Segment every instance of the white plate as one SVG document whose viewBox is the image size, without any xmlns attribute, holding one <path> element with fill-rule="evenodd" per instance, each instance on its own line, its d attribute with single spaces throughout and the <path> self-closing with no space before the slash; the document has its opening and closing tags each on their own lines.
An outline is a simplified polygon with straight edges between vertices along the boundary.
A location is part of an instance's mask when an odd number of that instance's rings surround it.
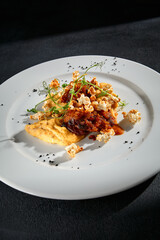
<svg viewBox="0 0 160 240">
<path fill-rule="evenodd" d="M 160 135 L 160 129 L 159 125 L 160 117 L 160 106 L 159 108 L 160 96 L 159 92 L 160 86 L 160 74 L 145 66 L 132 61 L 114 57 L 102 56 L 77 56 L 54 60 L 40 64 L 19 73 L 3 83 L 0 87 L 0 117 L 0 180 L 14 188 L 24 192 L 43 197 L 58 199 L 84 199 L 98 197 L 113 194 L 129 188 L 138 184 L 156 174 L 160 169 L 160 149 L 159 145 Z M 133 109 L 138 109 L 142 115 L 142 120 L 132 128 L 127 128 L 125 133 L 120 136 L 115 136 L 106 144 L 102 144 L 86 138 L 79 145 L 84 147 L 84 151 L 80 152 L 74 159 L 70 160 L 67 155 L 63 147 L 56 145 L 48 144 L 29 135 L 24 130 L 25 124 L 30 122 L 29 118 L 26 114 L 26 109 L 32 107 L 44 97 L 37 94 L 38 93 L 32 90 L 40 88 L 44 80 L 48 82 L 56 76 L 63 82 L 71 80 L 72 73 L 75 69 L 83 73 L 85 68 L 96 62 L 106 61 L 102 69 L 96 68 L 92 68 L 88 74 L 88 79 L 92 76 L 96 76 L 98 81 L 107 82 L 112 84 L 114 90 L 122 100 L 126 100 L 129 104 L 125 107 L 125 111 Z M 123 126 L 121 111 L 119 114 L 119 120 Z M 11 140 L 6 140 L 15 137 L 15 142 Z"/>
</svg>

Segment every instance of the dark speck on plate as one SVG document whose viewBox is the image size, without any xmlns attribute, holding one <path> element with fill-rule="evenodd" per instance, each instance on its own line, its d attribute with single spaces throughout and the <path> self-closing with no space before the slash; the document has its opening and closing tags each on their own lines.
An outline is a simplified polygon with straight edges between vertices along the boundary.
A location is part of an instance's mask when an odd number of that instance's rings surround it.
<svg viewBox="0 0 160 240">
<path fill-rule="evenodd" d="M 49 160 L 49 164 L 53 164 L 55 162 L 53 160 Z"/>
</svg>

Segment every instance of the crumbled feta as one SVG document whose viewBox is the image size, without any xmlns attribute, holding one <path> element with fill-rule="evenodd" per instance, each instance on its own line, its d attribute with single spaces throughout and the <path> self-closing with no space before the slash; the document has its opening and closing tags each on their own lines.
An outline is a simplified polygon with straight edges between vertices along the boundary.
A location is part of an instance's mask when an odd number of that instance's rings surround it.
<svg viewBox="0 0 160 240">
<path fill-rule="evenodd" d="M 71 104 L 70 103 L 69 108 L 73 110 L 75 107 Z"/>
<path fill-rule="evenodd" d="M 88 90 L 88 93 L 92 95 L 96 94 L 96 90 L 95 89 L 92 85 Z"/>
<path fill-rule="evenodd" d="M 41 112 L 38 112 L 32 115 L 30 115 L 30 119 L 35 120 L 41 120 L 45 119 L 45 113 Z"/>
<path fill-rule="evenodd" d="M 93 112 L 94 110 L 93 106 L 91 105 L 85 105 L 85 110 L 87 110 L 89 112 Z"/>
<path fill-rule="evenodd" d="M 72 100 L 69 106 L 70 109 L 74 109 L 75 108 L 74 103 L 74 101 Z"/>
<path fill-rule="evenodd" d="M 74 158 L 76 154 L 77 153 L 83 150 L 83 148 L 82 147 L 78 147 L 80 146 L 75 144 L 76 143 L 72 143 L 72 144 L 66 147 L 65 149 L 70 156 L 70 157 Z"/>
<path fill-rule="evenodd" d="M 138 112 L 138 110 L 133 109 L 131 110 L 127 113 L 126 112 L 122 112 L 124 118 L 126 119 L 133 124 L 134 124 L 140 121 L 141 119 L 141 114 L 142 113 Z"/>
<path fill-rule="evenodd" d="M 101 101 L 93 101 L 92 104 L 94 108 L 98 111 L 104 110 L 105 111 L 112 106 L 110 104 L 109 102 L 100 100 Z"/>
<path fill-rule="evenodd" d="M 51 81 L 50 86 L 52 88 L 58 88 L 60 85 L 57 79 L 55 79 Z"/>
<path fill-rule="evenodd" d="M 72 75 L 73 82 L 74 81 L 78 79 L 76 78 L 78 78 L 80 74 L 79 71 L 74 71 Z"/>
<path fill-rule="evenodd" d="M 120 100 L 121 99 L 116 96 L 112 95 L 110 95 L 111 99 L 115 102 L 119 102 Z"/>
<path fill-rule="evenodd" d="M 111 130 L 105 133 L 102 133 L 97 135 L 96 140 L 100 141 L 98 142 L 104 141 L 105 143 L 109 141 L 111 137 L 111 136 L 115 135 L 115 133 L 113 129 L 109 129 Z"/>
<path fill-rule="evenodd" d="M 104 101 L 99 101 L 97 107 L 98 112 L 99 111 L 104 110 L 105 112 L 108 108 L 109 106 L 110 108 L 110 104 L 108 102 Z"/>
<path fill-rule="evenodd" d="M 112 85 L 107 83 L 101 83 L 99 84 L 100 88 L 101 88 L 106 91 L 111 92 L 113 91 Z"/>
<path fill-rule="evenodd" d="M 92 105 L 95 109 L 98 105 L 98 101 L 93 101 L 92 104 Z"/>
<path fill-rule="evenodd" d="M 82 104 L 86 105 L 90 105 L 91 104 L 90 100 L 91 99 L 83 94 L 81 94 L 80 98 L 77 99 L 79 104 L 82 105 Z"/>
</svg>

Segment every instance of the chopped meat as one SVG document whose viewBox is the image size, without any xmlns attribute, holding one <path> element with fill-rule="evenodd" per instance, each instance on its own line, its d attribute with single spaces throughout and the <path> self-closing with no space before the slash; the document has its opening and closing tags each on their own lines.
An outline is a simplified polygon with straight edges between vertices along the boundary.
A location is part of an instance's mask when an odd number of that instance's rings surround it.
<svg viewBox="0 0 160 240">
<path fill-rule="evenodd" d="M 114 124 L 117 124 L 116 120 L 113 115 L 112 117 L 111 111 L 110 113 L 109 110 L 107 115 L 106 112 L 102 111 L 101 112 L 100 114 L 95 111 L 93 112 L 83 111 L 71 109 L 69 110 L 68 110 L 64 117 L 63 122 L 63 126 L 64 126 L 70 131 L 76 134 L 77 135 L 85 135 L 89 133 L 89 132 L 93 132 L 108 131 L 108 129 L 111 129 Z"/>
</svg>

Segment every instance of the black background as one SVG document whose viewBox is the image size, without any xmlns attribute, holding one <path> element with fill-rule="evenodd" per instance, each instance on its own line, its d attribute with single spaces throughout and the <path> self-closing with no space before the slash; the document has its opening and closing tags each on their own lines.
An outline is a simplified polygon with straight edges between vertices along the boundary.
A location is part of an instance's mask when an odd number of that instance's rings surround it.
<svg viewBox="0 0 160 240">
<path fill-rule="evenodd" d="M 159 5 L 154 1 L 119 1 L 118 5 L 116 1 L 94 2 L 86 3 L 88 2 L 52 1 L 53 2 L 39 0 L 25 1 L 0 1 L 0 83 L 17 73 L 27 68 L 46 61 L 64 57 L 80 55 L 96 55 L 117 56 L 135 61 L 147 65 L 160 73 L 160 18 L 154 18 L 160 16 Z M 133 240 L 137 239 L 154 240 L 160 240 L 160 174 L 158 174 L 147 181 L 135 187 L 121 193 L 96 199 L 71 201 L 48 199 L 36 197 L 16 190 L 0 181 L 0 240 L 69 240 L 98 240 Z M 151 19 L 146 21 L 138 21 L 144 19 Z M 6 99 L 9 97 L 6 93 Z"/>
<path fill-rule="evenodd" d="M 135 1 L 97 1 L 97 0 L 88 2 L 86 1 L 63 1 L 57 0 L 47 1 L 41 0 L 25 1 L 20 0 L 12 1 L 6 0 L 0 2 L 0 34 L 1 32 L 0 41 L 1 43 L 40 37 L 48 35 L 52 35 L 75 31 L 112 25 L 135 21 L 149 18 L 158 17 L 160 14 L 158 1 L 141 1 L 143 0 Z"/>
</svg>

